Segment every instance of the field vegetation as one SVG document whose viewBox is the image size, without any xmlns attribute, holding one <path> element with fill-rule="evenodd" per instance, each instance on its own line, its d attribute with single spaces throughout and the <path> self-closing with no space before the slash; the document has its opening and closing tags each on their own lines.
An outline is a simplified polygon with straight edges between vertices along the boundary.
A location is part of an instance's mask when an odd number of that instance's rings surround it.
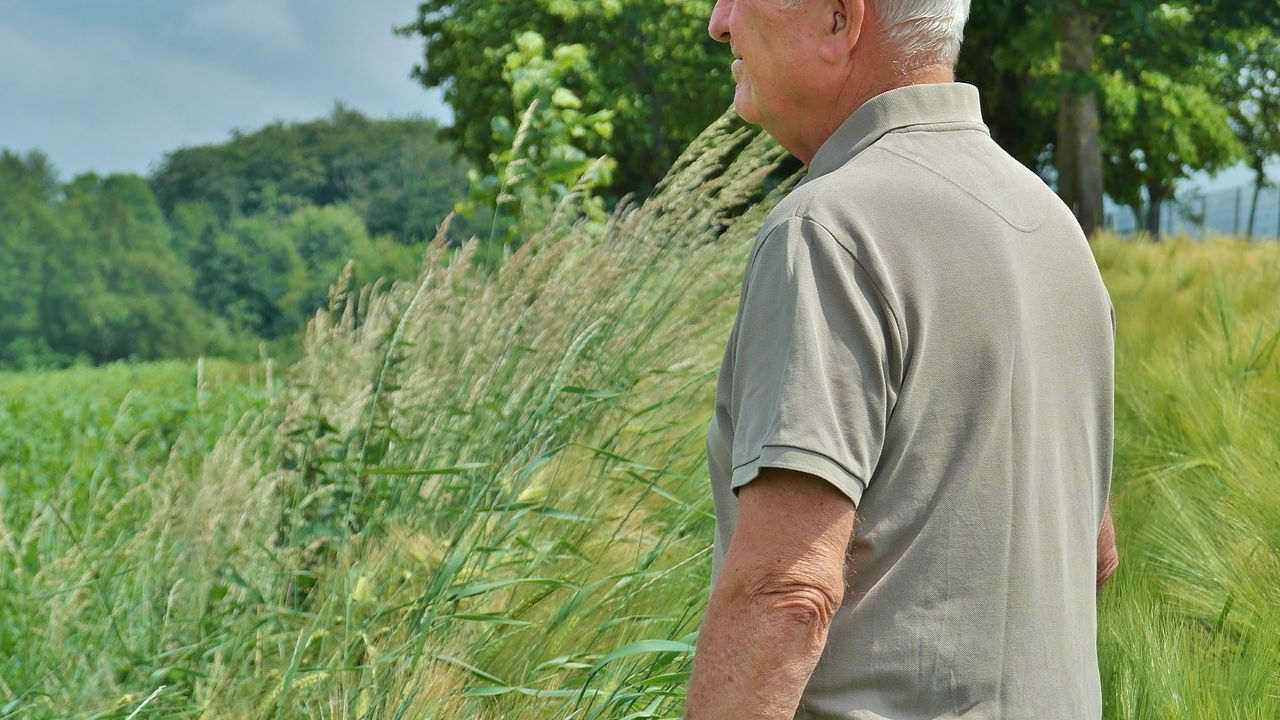
<svg viewBox="0 0 1280 720">
<path fill-rule="evenodd" d="M 703 436 L 747 251 L 765 210 L 788 183 L 777 184 L 777 148 L 724 119 L 690 149 L 643 207 L 624 207 L 607 223 L 577 223 L 573 196 L 494 272 L 438 241 L 427 253 L 417 281 L 336 292 L 308 328 L 302 359 L 267 390 L 264 367 L 221 367 L 198 388 L 192 364 L 77 370 L 58 375 L 0 375 L 0 718 L 466 718 L 627 719 L 679 717 L 695 632 L 707 597 L 712 516 L 705 478 Z M 1099 237 L 1094 248 L 1115 303 L 1119 330 L 1115 508 L 1123 563 L 1099 603 L 1107 718 L 1274 718 L 1280 716 L 1280 500 L 1274 485 L 1280 473 L 1279 246 L 1232 241 L 1151 243 Z"/>
</svg>

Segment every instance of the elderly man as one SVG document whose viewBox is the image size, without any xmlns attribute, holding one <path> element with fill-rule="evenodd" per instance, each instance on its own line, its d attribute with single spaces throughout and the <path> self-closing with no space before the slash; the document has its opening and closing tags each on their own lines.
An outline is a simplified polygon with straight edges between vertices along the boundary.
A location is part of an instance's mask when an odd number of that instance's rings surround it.
<svg viewBox="0 0 1280 720">
<path fill-rule="evenodd" d="M 969 2 L 961 0 L 717 0 L 708 30 L 732 48 L 736 109 L 808 166 L 806 178 L 770 215 L 749 258 L 738 316 L 723 363 L 708 448 L 717 518 L 714 585 L 695 657 L 686 713 L 688 720 L 933 718 L 1079 720 L 1101 716 L 1101 695 L 1096 653 L 1095 590 L 1116 566 L 1107 502 L 1111 471 L 1113 342 L 1112 308 L 1085 239 L 1068 210 L 1038 178 L 996 147 L 982 121 L 976 89 L 952 81 Z"/>
</svg>

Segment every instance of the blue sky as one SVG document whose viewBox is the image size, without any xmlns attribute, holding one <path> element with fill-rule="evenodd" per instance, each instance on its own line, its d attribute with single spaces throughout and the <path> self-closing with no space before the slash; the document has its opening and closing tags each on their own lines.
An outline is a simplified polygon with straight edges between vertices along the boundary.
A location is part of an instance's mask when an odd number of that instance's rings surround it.
<svg viewBox="0 0 1280 720">
<path fill-rule="evenodd" d="M 225 140 L 232 129 L 251 130 L 276 120 L 294 121 L 326 116 L 339 101 L 374 117 L 418 115 L 446 119 L 450 116 L 437 91 L 428 91 L 408 77 L 421 55 L 421 40 L 393 35 L 392 28 L 416 17 L 416 0 L 0 0 L 0 147 L 22 152 L 38 148 L 48 155 L 65 179 L 86 171 L 146 173 L 170 149 Z"/>
</svg>

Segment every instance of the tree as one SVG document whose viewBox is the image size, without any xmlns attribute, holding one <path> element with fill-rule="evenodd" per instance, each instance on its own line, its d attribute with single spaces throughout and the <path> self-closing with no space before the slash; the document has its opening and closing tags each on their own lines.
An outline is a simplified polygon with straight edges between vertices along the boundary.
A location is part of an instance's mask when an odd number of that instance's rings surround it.
<svg viewBox="0 0 1280 720">
<path fill-rule="evenodd" d="M 1253 238 L 1259 199 L 1263 188 L 1270 184 L 1265 169 L 1269 160 L 1280 155 L 1280 68 L 1277 64 L 1280 53 L 1280 37 L 1264 30 L 1240 32 L 1234 39 L 1234 50 L 1222 56 L 1222 80 L 1218 88 L 1218 94 L 1230 114 L 1230 125 L 1243 146 L 1246 162 L 1255 175 L 1254 189 L 1247 225 L 1247 236 Z"/>
<path fill-rule="evenodd" d="M 1075 214 L 1086 234 L 1091 234 L 1103 225 L 1103 175 L 1100 142 L 1100 125 L 1096 87 L 1093 75 L 1096 44 L 1104 23 L 1081 2 L 1057 2 L 1056 15 L 1060 52 L 1062 90 L 1059 99 L 1056 133 L 1056 164 L 1060 196 Z"/>
<path fill-rule="evenodd" d="M 399 29 L 402 34 L 421 37 L 425 41 L 424 61 L 413 73 L 427 87 L 441 87 L 456 121 L 444 134 L 457 144 L 458 152 L 480 168 L 490 167 L 489 159 L 511 145 L 501 127 L 519 127 L 521 117 L 503 80 L 504 67 L 523 33 L 535 32 L 555 48 L 582 45 L 585 49 L 587 62 L 562 85 L 579 101 L 582 113 L 609 112 L 614 132 L 581 139 L 580 149 L 589 156 L 611 156 L 619 163 L 612 187 L 615 191 L 646 193 L 664 174 L 677 153 L 728 105 L 731 88 L 727 50 L 710 39 L 705 30 L 709 5 L 701 0 L 532 0 L 516 3 L 496 3 L 489 0 L 426 0 L 420 3 L 417 20 Z"/>
<path fill-rule="evenodd" d="M 150 358 L 191 354 L 201 351 L 200 314 L 190 298 L 191 276 L 169 245 L 169 231 L 145 181 L 134 175 L 84 175 L 63 186 L 45 157 L 35 152 L 24 158 L 6 152 L 0 155 L 0 299 L 7 311 L 0 315 L 0 362 L 13 365 L 58 365 L 82 356 L 101 362 L 129 357 Z"/>
<path fill-rule="evenodd" d="M 372 233 L 390 235 L 406 245 L 434 237 L 438 226 L 467 191 L 466 168 L 453 160 L 453 148 L 437 139 L 439 128 L 435 121 L 420 119 L 373 120 L 339 104 L 328 118 L 297 124 L 276 123 L 250 133 L 236 132 L 227 143 L 171 151 L 151 177 L 151 185 L 167 217 L 176 222 L 179 207 L 186 205 L 204 205 L 217 221 L 218 229 L 225 229 L 234 219 L 266 212 L 289 212 L 300 207 L 346 204 L 359 212 Z"/>
<path fill-rule="evenodd" d="M 1043 173 L 1053 165 L 1053 158 L 1046 150 L 1054 146 L 1056 113 L 1059 97 L 1058 69 L 1060 65 L 1056 49 L 1056 29 L 1049 14 L 1036 11 L 1029 3 L 1013 0 L 993 0 L 971 4 L 970 18 L 965 30 L 965 39 L 956 72 L 957 79 L 980 87 L 984 118 L 995 140 L 1008 152 L 1030 169 Z"/>
<path fill-rule="evenodd" d="M 213 235 L 192 250 L 192 261 L 196 279 L 194 297 L 206 310 L 229 321 L 234 329 L 249 331 L 264 339 L 280 338 L 297 329 L 302 323 L 301 306 L 307 292 L 308 277 L 305 266 L 288 232 L 277 219 L 263 215 L 234 220 L 227 229 Z"/>
<path fill-rule="evenodd" d="M 1178 182 L 1197 170 L 1214 171 L 1227 165 L 1240 156 L 1240 145 L 1229 128 L 1227 111 L 1202 84 L 1181 81 L 1166 73 L 1150 70 L 1140 72 L 1132 82 L 1116 75 L 1102 89 L 1108 125 L 1103 140 L 1107 193 L 1118 202 L 1132 208 L 1142 228 L 1159 238 L 1162 202 L 1174 196 Z"/>
<path fill-rule="evenodd" d="M 371 238 L 360 215 L 347 205 L 304 206 L 284 215 L 261 214 L 232 221 L 226 229 L 212 229 L 205 222 L 199 205 L 179 207 L 179 216 L 191 222 L 191 244 L 190 257 L 196 276 L 194 295 L 203 308 L 238 329 L 269 340 L 285 337 L 301 328 L 306 318 L 327 305 L 330 286 L 336 282 L 349 262 L 354 262 L 354 283 L 367 284 L 380 278 L 401 279 L 416 276 L 422 259 L 418 249 L 395 242 L 388 235 Z"/>
<path fill-rule="evenodd" d="M 305 289 L 299 300 L 298 315 L 304 317 L 327 304 L 329 287 L 338 279 L 344 266 L 372 243 L 361 217 L 348 207 L 342 206 L 316 207 L 310 206 L 296 211 L 285 221 L 284 230 L 297 250 L 307 275 Z M 410 264 L 397 277 L 412 276 L 417 270 L 416 264 Z"/>
<path fill-rule="evenodd" d="M 44 339 L 42 331 L 48 320 L 55 274 L 60 269 L 51 265 L 61 259 L 62 231 L 53 208 L 60 193 L 56 173 L 45 155 L 33 152 L 23 157 L 7 151 L 0 152 L 0 308 L 0 363 L 10 365 L 43 364 L 57 361 L 57 355 Z"/>
<path fill-rule="evenodd" d="M 1187 14 L 1183 44 L 1164 46 L 1165 51 L 1211 57 L 1222 51 L 1230 30 L 1244 28 L 1280 28 L 1280 4 L 1272 0 L 1212 0 L 1208 2 L 1158 2 L 1154 0 L 1035 0 L 1034 10 L 1053 14 L 1057 22 L 1062 74 L 1062 91 L 1057 124 L 1057 165 L 1060 193 L 1073 209 L 1087 233 L 1101 227 L 1103 186 L 1101 136 L 1105 131 L 1099 118 L 1098 94 L 1100 82 L 1096 64 L 1099 41 L 1106 35 L 1116 38 L 1150 39 L 1159 36 L 1169 12 Z"/>
<path fill-rule="evenodd" d="M 1173 197 L 1179 182 L 1195 171 L 1216 171 L 1240 158 L 1242 149 L 1230 129 L 1228 108 L 1214 96 L 1221 83 L 1222 70 L 1201 42 L 1190 9 L 1166 4 L 1148 14 L 1147 33 L 1130 37 L 1102 36 L 1099 43 L 1099 54 L 1110 71 L 1100 76 L 1104 130 L 1101 135 L 1107 194 L 1133 209 L 1141 227 L 1159 238 L 1162 202 Z"/>
<path fill-rule="evenodd" d="M 59 211 L 67 230 L 69 277 L 76 285 L 59 287 L 57 294 L 65 300 L 60 315 L 50 319 L 44 330 L 53 348 L 69 353 L 85 353 L 98 362 L 134 357 L 146 359 L 190 355 L 200 351 L 199 310 L 191 299 L 192 279 L 190 271 L 170 246 L 170 232 L 146 181 L 136 175 L 114 175 L 104 178 L 90 174 L 78 177 L 65 188 L 66 199 Z"/>
<path fill-rule="evenodd" d="M 1052 176 L 1062 197 L 1089 231 L 1100 225 L 1104 190 L 1126 203 L 1155 187 L 1157 197 L 1170 195 L 1178 179 L 1193 170 L 1212 170 L 1232 153 L 1232 143 L 1220 131 L 1222 118 L 1204 103 L 1205 93 L 1217 94 L 1215 74 L 1207 70 L 1232 54 L 1236 44 L 1230 28 L 1273 26 L 1280 21 L 1280 4 L 1258 0 L 1198 3 L 1145 0 L 1035 0 L 1029 3 L 996 0 L 973 5 L 957 76 L 982 88 L 984 113 L 994 138 L 1029 167 Z M 1219 104 L 1233 105 L 1229 92 Z M 1159 182 L 1153 180 L 1165 170 L 1170 173 Z M 1153 212 L 1144 205 L 1142 216 Z"/>
</svg>

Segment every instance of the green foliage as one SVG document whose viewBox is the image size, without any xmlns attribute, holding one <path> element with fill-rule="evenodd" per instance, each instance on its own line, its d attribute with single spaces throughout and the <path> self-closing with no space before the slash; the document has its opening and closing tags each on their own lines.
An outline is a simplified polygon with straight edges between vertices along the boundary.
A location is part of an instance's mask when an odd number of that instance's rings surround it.
<svg viewBox="0 0 1280 720">
<path fill-rule="evenodd" d="M 217 233 L 210 244 L 195 247 L 192 256 L 192 265 L 197 277 L 195 296 L 202 307 L 217 315 L 228 319 L 233 325 L 268 339 L 278 338 L 298 327 L 303 319 L 300 309 L 307 290 L 306 267 L 287 229 L 268 215 L 236 219 L 225 231 Z"/>
<path fill-rule="evenodd" d="M 170 246 L 169 231 L 146 184 L 136 176 L 119 175 L 103 178 L 87 174 L 62 187 L 44 157 L 35 154 L 22 159 L 5 151 L 0 162 L 0 300 L 8 308 L 0 325 L 0 363 L 19 366 L 59 365 L 78 357 L 104 362 L 125 357 L 152 358 L 185 354 L 201 347 L 200 315 L 190 297 L 191 277 Z"/>
<path fill-rule="evenodd" d="M 307 205 L 349 204 L 363 219 L 371 235 L 387 234 L 406 244 L 432 239 L 437 228 L 466 191 L 465 169 L 453 162 L 451 148 L 437 139 L 438 125 L 430 119 L 372 120 L 339 104 L 328 119 L 286 125 L 279 122 L 250 133 L 235 132 L 228 143 L 179 149 L 168 154 L 150 180 L 165 215 L 173 219 L 184 204 L 204 205 L 223 227 L 237 217 L 292 210 Z"/>
<path fill-rule="evenodd" d="M 1179 181 L 1198 171 L 1213 172 L 1224 168 L 1241 157 L 1242 149 L 1228 122 L 1230 112 L 1211 94 L 1210 83 L 1175 77 L 1163 72 L 1144 70 L 1130 81 L 1117 72 L 1105 78 L 1102 90 L 1109 131 L 1104 136 L 1104 159 L 1106 163 L 1106 187 L 1108 194 L 1118 202 L 1131 207 L 1140 218 L 1144 207 L 1158 209 L 1162 201 L 1173 196 Z M 1150 225 L 1155 217 L 1149 213 L 1142 225 L 1157 234 L 1160 228 Z"/>
<path fill-rule="evenodd" d="M 1232 53 L 1222 56 L 1221 83 L 1217 89 L 1218 96 L 1226 100 L 1231 117 L 1231 126 L 1244 147 L 1248 163 L 1261 180 L 1265 180 L 1264 166 L 1269 160 L 1280 155 L 1280 70 L 1275 59 L 1280 56 L 1280 34 L 1256 29 L 1239 33 L 1230 44 Z"/>
<path fill-rule="evenodd" d="M 236 328 L 268 340 L 279 339 L 296 332 L 311 314 L 328 306 L 330 287 L 339 280 L 349 262 L 354 269 L 348 281 L 365 284 L 414 276 L 421 261 L 421 249 L 396 243 L 387 236 L 371 239 L 360 216 L 348 206 L 304 206 L 284 216 L 260 215 L 235 219 L 225 231 L 205 223 L 209 215 L 184 205 L 177 214 L 193 223 L 187 230 L 192 236 L 189 261 L 196 275 L 194 296 L 203 308 Z"/>
<path fill-rule="evenodd" d="M 204 353 L 235 357 L 253 356 L 260 340 L 288 341 L 310 315 L 328 304 L 329 288 L 353 261 L 348 280 L 363 283 L 411 277 L 420 265 L 422 249 L 460 196 L 465 183 L 447 148 L 435 139 L 436 124 L 420 120 L 373 121 L 340 105 L 329 119 L 288 126 L 278 123 L 251 134 L 238 133 L 225 145 L 181 149 L 169 154 L 149 183 L 133 175 L 82 176 L 64 185 L 44 155 L 0 153 L 0 301 L 7 309 L 0 317 L 0 367 L 57 367 L 80 361 L 101 363 L 123 358 L 193 357 Z M 470 232 L 464 222 L 456 234 Z"/>
<path fill-rule="evenodd" d="M 1159 207 L 1164 200 L 1173 197 L 1179 182 L 1197 171 L 1215 172 L 1240 159 L 1243 150 L 1229 127 L 1230 106 L 1222 102 L 1217 92 L 1223 83 L 1219 64 L 1212 62 L 1190 9 L 1165 4 L 1146 15 L 1146 32 L 1129 37 L 1104 34 L 1099 43 L 1103 62 L 1114 69 L 1100 78 L 1103 114 L 1106 131 L 1102 134 L 1107 193 L 1119 203 L 1131 207 L 1149 231 L 1158 234 Z"/>
<path fill-rule="evenodd" d="M 1280 156 L 1280 72 L 1274 59 L 1280 56 L 1280 31 L 1254 30 L 1240 32 L 1230 44 L 1231 51 L 1222 56 L 1220 74 L 1223 80 L 1217 91 L 1220 97 L 1226 99 L 1231 118 L 1231 126 L 1243 147 L 1246 162 L 1254 174 L 1254 189 L 1246 232 L 1248 237 L 1253 238 L 1261 193 L 1264 187 L 1276 184 L 1267 177 L 1266 166 L 1269 161 Z"/>
<path fill-rule="evenodd" d="M 1043 172 L 1051 163 L 1052 155 L 1045 150 L 1054 143 L 1054 126 L 1059 90 L 1056 80 L 1059 70 L 1055 33 L 1051 14 L 1038 10 L 1027 2 L 1001 1 L 972 3 L 963 46 L 956 71 L 957 80 L 976 85 L 981 91 L 984 118 L 997 142 L 1008 152 L 1029 168 Z"/>
<path fill-rule="evenodd" d="M 424 39 L 424 61 L 413 73 L 428 87 L 441 87 L 456 121 L 445 133 L 475 167 L 490 167 L 489 158 L 511 146 L 509 128 L 518 127 L 527 103 L 514 103 L 504 79 L 509 56 L 520 53 L 519 38 L 530 31 L 562 47 L 583 46 L 586 56 L 563 81 L 585 115 L 607 112 L 614 132 L 585 134 L 572 144 L 591 157 L 610 156 L 619 162 L 611 187 L 616 192 L 647 193 L 662 176 L 678 152 L 728 104 L 731 94 L 727 50 L 710 39 L 705 31 L 709 4 L 687 0 L 535 0 L 517 3 L 496 3 L 483 0 L 428 0 L 419 4 L 418 17 L 399 32 Z"/>
<path fill-rule="evenodd" d="M 169 231 L 147 184 L 133 175 L 117 175 L 104 178 L 86 174 L 65 187 L 66 200 L 58 214 L 69 229 L 69 255 L 63 259 L 79 287 L 77 293 L 67 289 L 57 295 L 82 299 L 45 328 L 53 348 L 68 351 L 88 349 L 96 363 L 129 357 L 152 358 L 179 356 L 197 346 L 199 314 L 190 296 L 192 275 L 171 249 Z"/>
<path fill-rule="evenodd" d="M 1089 131 L 1098 136 L 1103 150 L 1106 193 L 1156 221 L 1161 200 L 1171 197 L 1179 181 L 1197 171 L 1215 171 L 1239 157 L 1241 148 L 1225 129 L 1226 114 L 1247 101 L 1248 74 L 1221 73 L 1223 63 L 1238 64 L 1244 36 L 1280 26 L 1280 6 L 1270 0 L 1197 3 L 1142 0 L 1086 0 L 1019 2 L 974 3 L 958 70 L 960 79 L 977 84 L 983 92 L 984 114 L 997 140 L 1028 167 L 1044 172 L 1053 161 L 1059 95 L 1101 92 L 1101 122 Z M 1063 12 L 1084 18 L 1094 39 L 1095 66 L 1090 73 L 1064 73 L 1058 58 L 1061 47 L 1054 21 Z"/>
<path fill-rule="evenodd" d="M 360 215 L 348 206 L 308 207 L 296 211 L 283 221 L 284 230 L 289 236 L 307 272 L 307 282 L 298 307 L 299 313 L 304 316 L 327 307 L 331 288 L 343 274 L 347 265 L 351 263 L 351 276 L 346 280 L 357 287 L 373 283 L 381 279 L 389 281 L 414 278 L 422 259 L 422 248 L 398 244 L 388 236 L 371 237 Z"/>
<path fill-rule="evenodd" d="M 548 59 L 544 39 L 533 31 L 522 33 L 516 40 L 517 50 L 507 55 L 502 76 L 510 88 L 514 109 L 521 115 L 518 128 L 501 115 L 492 120 L 493 136 L 502 149 L 488 156 L 495 173 L 483 177 L 473 169 L 469 174 L 471 185 L 470 198 L 458 207 L 461 216 L 474 219 L 482 212 L 491 210 L 494 216 L 488 242 L 506 245 L 535 233 L 539 219 L 548 217 L 572 192 L 582 195 L 582 212 L 599 223 L 607 217 L 602 201 L 590 194 L 599 186 L 608 186 L 617 163 L 610 157 L 591 158 L 583 148 L 611 138 L 613 110 L 583 113 L 581 100 L 569 87 L 574 79 L 590 74 L 586 47 L 582 45 L 560 45 Z M 521 229 L 512 221 L 515 217 L 531 222 Z"/>
<path fill-rule="evenodd" d="M 57 199 L 58 185 L 54 171 L 45 156 L 34 152 L 23 158 L 4 150 L 0 155 L 0 308 L 0 363 L 13 364 L 47 361 L 53 353 L 40 331 L 51 309 L 44 289 L 55 281 L 51 255 L 46 248 L 61 245 L 62 228 L 57 225 L 52 206 Z"/>
<path fill-rule="evenodd" d="M 299 306 L 303 312 L 325 307 L 327 303 L 329 285 L 339 277 L 343 267 L 359 249 L 364 255 L 371 241 L 362 218 L 348 207 L 342 206 L 302 208 L 291 215 L 285 223 L 285 230 L 297 251 L 310 280 Z M 410 274 L 402 270 L 393 276 Z"/>
</svg>

